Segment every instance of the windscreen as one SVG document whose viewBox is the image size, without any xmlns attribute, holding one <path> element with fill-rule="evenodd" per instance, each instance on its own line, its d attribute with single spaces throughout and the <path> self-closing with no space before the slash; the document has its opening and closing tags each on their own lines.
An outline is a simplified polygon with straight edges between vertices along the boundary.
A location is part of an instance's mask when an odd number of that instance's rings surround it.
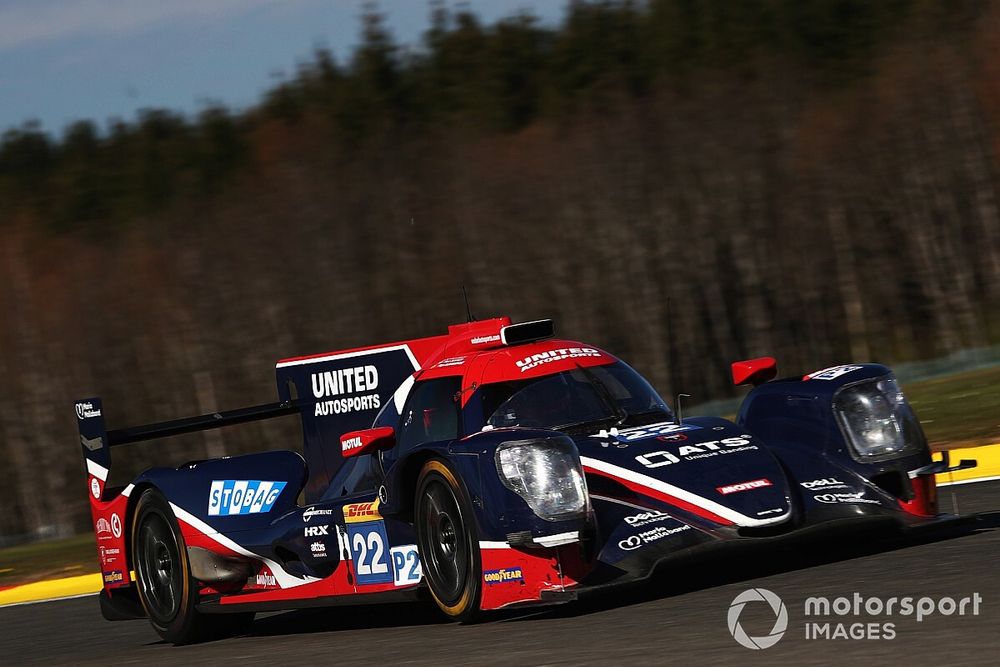
<svg viewBox="0 0 1000 667">
<path fill-rule="evenodd" d="M 562 430 L 579 429 L 604 425 L 634 426 L 672 420 L 673 416 L 667 405 L 651 386 L 637 373 L 621 361 L 609 365 L 575 369 L 528 380 L 497 383 L 486 385 L 482 388 L 483 414 L 487 415 L 485 427 L 499 428 L 513 426 Z"/>
</svg>

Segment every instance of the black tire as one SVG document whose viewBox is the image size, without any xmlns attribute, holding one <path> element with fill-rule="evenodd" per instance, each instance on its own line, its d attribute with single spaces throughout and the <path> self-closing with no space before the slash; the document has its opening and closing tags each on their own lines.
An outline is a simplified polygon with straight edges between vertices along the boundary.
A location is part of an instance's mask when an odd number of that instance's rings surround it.
<svg viewBox="0 0 1000 667">
<path fill-rule="evenodd" d="M 191 575 L 184 540 L 169 504 L 157 489 L 146 489 L 137 503 L 132 522 L 132 559 L 140 601 L 154 629 L 165 641 L 177 644 L 186 644 L 232 634 L 245 630 L 252 622 L 254 613 L 243 613 L 212 615 L 201 614 L 195 607 L 197 586 Z"/>
<path fill-rule="evenodd" d="M 432 596 L 440 610 L 450 618 L 465 623 L 476 620 L 481 614 L 480 607 L 482 588 L 481 558 L 475 520 L 469 500 L 462 486 L 446 463 L 438 459 L 431 459 L 422 467 L 417 484 L 414 518 L 422 569 Z"/>
</svg>

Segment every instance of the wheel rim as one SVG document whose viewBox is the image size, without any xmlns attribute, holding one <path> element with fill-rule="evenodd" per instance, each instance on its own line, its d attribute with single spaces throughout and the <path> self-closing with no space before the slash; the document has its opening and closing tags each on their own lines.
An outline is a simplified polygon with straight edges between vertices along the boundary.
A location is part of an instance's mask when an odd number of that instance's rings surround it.
<svg viewBox="0 0 1000 667">
<path fill-rule="evenodd" d="M 459 600 L 462 595 L 468 572 L 468 559 L 469 551 L 463 519 L 453 495 L 444 484 L 435 480 L 425 487 L 422 520 L 426 537 L 424 564 L 431 582 L 435 583 L 436 592 L 445 604 L 453 604 Z"/>
<path fill-rule="evenodd" d="M 179 611 L 183 573 L 177 544 L 172 531 L 164 518 L 157 513 L 150 513 L 143 517 L 138 530 L 136 567 L 138 578 L 150 615 L 161 621 L 171 621 Z"/>
</svg>

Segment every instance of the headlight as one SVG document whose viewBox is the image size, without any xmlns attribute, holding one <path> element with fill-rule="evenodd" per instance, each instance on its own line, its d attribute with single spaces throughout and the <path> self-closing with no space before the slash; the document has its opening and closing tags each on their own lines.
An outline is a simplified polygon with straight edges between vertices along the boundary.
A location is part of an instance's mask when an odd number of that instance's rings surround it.
<svg viewBox="0 0 1000 667">
<path fill-rule="evenodd" d="M 501 479 L 505 485 L 524 499 L 533 512 L 543 519 L 558 520 L 578 515 L 586 511 L 587 497 L 586 486 L 576 448 L 568 438 L 555 438 L 514 441 L 501 444 L 497 450 L 496 463 Z"/>
<path fill-rule="evenodd" d="M 834 409 L 841 426 L 857 456 L 865 460 L 880 460 L 894 458 L 919 450 L 925 443 L 923 432 L 896 381 L 891 375 L 881 379 L 845 386 L 834 396 Z"/>
</svg>

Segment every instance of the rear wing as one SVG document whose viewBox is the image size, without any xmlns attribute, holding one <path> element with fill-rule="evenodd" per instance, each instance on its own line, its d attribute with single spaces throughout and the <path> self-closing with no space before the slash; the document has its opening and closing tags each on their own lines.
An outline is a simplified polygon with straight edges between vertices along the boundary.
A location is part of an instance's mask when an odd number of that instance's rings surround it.
<svg viewBox="0 0 1000 667">
<path fill-rule="evenodd" d="M 146 425 L 108 431 L 105 424 L 102 401 L 98 396 L 77 401 L 75 406 L 80 442 L 87 469 L 90 507 L 100 559 L 104 587 L 110 597 L 114 590 L 130 585 L 131 577 L 127 556 L 127 509 L 132 486 L 127 486 L 119 493 L 108 493 L 107 486 L 112 461 L 111 448 L 116 446 L 293 414 L 299 412 L 299 406 L 292 402 L 275 403 L 219 412 Z M 102 605 L 111 599 L 102 597 Z M 134 610 L 140 609 L 135 603 Z"/>
<path fill-rule="evenodd" d="M 87 468 L 92 500 L 101 500 L 111 467 L 111 448 L 117 446 L 278 417 L 299 413 L 300 409 L 296 403 L 288 401 L 248 407 L 150 424 L 108 431 L 105 424 L 102 401 L 99 397 L 78 400 L 75 405 L 81 447 Z"/>
</svg>

